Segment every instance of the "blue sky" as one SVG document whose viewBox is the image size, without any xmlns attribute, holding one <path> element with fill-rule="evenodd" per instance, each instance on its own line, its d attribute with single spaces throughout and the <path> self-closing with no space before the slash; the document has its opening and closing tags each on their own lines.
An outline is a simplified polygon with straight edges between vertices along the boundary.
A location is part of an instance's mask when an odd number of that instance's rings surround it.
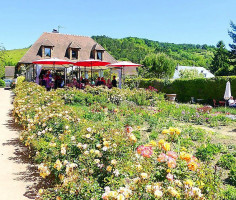
<svg viewBox="0 0 236 200">
<path fill-rule="evenodd" d="M 202 44 L 215 45 L 219 40 L 223 40 L 226 45 L 232 42 L 228 34 L 231 19 L 236 24 L 236 0 L 145 0 L 119 0 L 115 1 L 111 0 L 65 0 L 43 0 L 39 1 L 29 0 L 12 0 L 10 1 L 2 0 L 0 11 L 0 43 L 7 49 L 14 49 L 27 47 L 35 42 L 43 32 L 50 32 L 59 25 L 65 27 L 60 29 L 60 33 L 90 36 L 95 35 L 105 35 L 114 38 L 121 38 L 130 36 L 139 37 L 162 42 Z"/>
</svg>

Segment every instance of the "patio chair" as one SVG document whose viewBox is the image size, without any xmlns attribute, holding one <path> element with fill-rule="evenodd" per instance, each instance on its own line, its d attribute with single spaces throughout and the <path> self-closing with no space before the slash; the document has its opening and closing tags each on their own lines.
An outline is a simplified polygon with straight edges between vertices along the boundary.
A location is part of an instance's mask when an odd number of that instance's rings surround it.
<svg viewBox="0 0 236 200">
<path fill-rule="evenodd" d="M 215 107 L 219 107 L 219 104 L 217 104 L 215 99 L 213 99 L 213 106 Z"/>
<path fill-rule="evenodd" d="M 192 104 L 196 104 L 196 101 L 194 97 L 191 97 L 190 103 Z"/>
</svg>

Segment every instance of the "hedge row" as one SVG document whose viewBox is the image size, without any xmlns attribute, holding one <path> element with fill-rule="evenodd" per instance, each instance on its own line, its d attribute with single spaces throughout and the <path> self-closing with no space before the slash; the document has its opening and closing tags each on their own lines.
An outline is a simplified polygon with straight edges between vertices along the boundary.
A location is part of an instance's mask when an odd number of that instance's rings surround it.
<svg viewBox="0 0 236 200">
<path fill-rule="evenodd" d="M 0 88 L 3 87 L 5 87 L 5 83 L 4 80 L 0 79 Z"/>
<path fill-rule="evenodd" d="M 132 87 L 133 86 L 137 86 L 141 88 L 147 88 L 150 86 L 157 88 L 159 90 L 164 93 L 173 93 L 177 94 L 177 97 L 178 101 L 183 102 L 189 102 L 191 98 L 191 97 L 195 97 L 197 99 L 204 99 L 207 103 L 211 103 L 213 98 L 214 99 L 218 100 L 216 101 L 223 100 L 226 84 L 227 81 L 230 81 L 231 85 L 231 90 L 232 96 L 236 97 L 236 76 L 222 77 L 224 76 L 220 77 L 216 77 L 208 79 L 203 78 L 191 79 L 177 79 L 172 81 L 168 81 L 159 79 L 130 79 L 126 80 L 126 84 Z"/>
</svg>

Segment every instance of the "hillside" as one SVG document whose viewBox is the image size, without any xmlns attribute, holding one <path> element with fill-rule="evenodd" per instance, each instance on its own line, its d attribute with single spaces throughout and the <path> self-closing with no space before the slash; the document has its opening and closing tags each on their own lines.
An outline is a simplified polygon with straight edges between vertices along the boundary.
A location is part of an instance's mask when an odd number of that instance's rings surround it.
<svg viewBox="0 0 236 200">
<path fill-rule="evenodd" d="M 198 66 L 202 66 L 208 68 L 211 62 L 213 54 L 215 48 L 214 46 L 202 45 L 186 44 L 182 44 L 164 43 L 141 38 L 129 37 L 121 39 L 116 39 L 110 38 L 106 36 L 92 36 L 92 38 L 100 44 L 112 55 L 118 60 L 125 60 L 127 59 L 133 62 L 140 63 L 145 57 L 147 55 L 151 53 L 156 53 L 163 52 L 170 56 L 175 60 L 181 65 L 186 65 L 191 66 L 193 65 Z"/>
<path fill-rule="evenodd" d="M 147 54 L 154 53 L 163 52 L 170 56 L 175 60 L 181 65 L 186 65 L 191 66 L 193 65 L 198 66 L 202 66 L 208 68 L 211 62 L 213 54 L 215 47 L 213 46 L 202 45 L 186 44 L 182 44 L 164 43 L 141 38 L 129 37 L 121 39 L 116 39 L 110 38 L 106 36 L 92 36 L 92 38 L 100 44 L 113 56 L 118 60 L 129 60 L 133 62 L 140 63 L 144 59 Z M 23 55 L 27 52 L 28 48 L 20 49 L 10 50 L 6 51 L 6 65 L 16 65 Z"/>
<path fill-rule="evenodd" d="M 5 53 L 5 65 L 8 66 L 15 66 L 23 56 L 28 50 L 30 48 L 25 48 L 21 49 L 7 50 Z"/>
</svg>

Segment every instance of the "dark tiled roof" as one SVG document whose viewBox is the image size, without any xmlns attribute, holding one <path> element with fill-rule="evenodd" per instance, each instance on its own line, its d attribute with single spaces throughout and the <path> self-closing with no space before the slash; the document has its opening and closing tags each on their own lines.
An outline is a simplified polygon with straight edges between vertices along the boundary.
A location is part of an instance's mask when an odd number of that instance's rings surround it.
<svg viewBox="0 0 236 200">
<path fill-rule="evenodd" d="M 42 43 L 41 45 L 43 46 L 47 46 L 51 47 L 55 46 L 47 39 L 45 39 Z"/>
<path fill-rule="evenodd" d="M 86 60 L 90 59 L 91 52 L 94 47 L 98 49 L 95 50 L 104 50 L 104 48 L 100 45 L 95 42 L 92 38 L 85 36 L 70 35 L 57 33 L 43 33 L 39 38 L 31 47 L 27 52 L 21 59 L 18 63 L 31 63 L 36 60 L 45 59 L 38 53 L 40 50 L 40 48 L 43 42 L 47 40 L 51 42 L 54 46 L 53 48 L 52 57 L 55 57 L 60 59 L 69 60 L 69 59 L 66 55 L 67 50 L 70 44 L 77 45 L 81 48 L 79 52 L 80 61 L 81 60 Z M 103 61 L 106 61 L 112 63 L 117 62 L 108 52 L 104 51 L 103 57 Z"/>
<path fill-rule="evenodd" d="M 105 50 L 102 46 L 97 43 L 93 46 L 92 50 L 100 50 L 105 51 Z"/>
<path fill-rule="evenodd" d="M 72 41 L 69 45 L 68 47 L 72 48 L 81 49 L 81 48 L 76 42 Z"/>
<path fill-rule="evenodd" d="M 15 71 L 15 66 L 5 66 L 5 76 L 8 77 L 14 77 Z"/>
</svg>

